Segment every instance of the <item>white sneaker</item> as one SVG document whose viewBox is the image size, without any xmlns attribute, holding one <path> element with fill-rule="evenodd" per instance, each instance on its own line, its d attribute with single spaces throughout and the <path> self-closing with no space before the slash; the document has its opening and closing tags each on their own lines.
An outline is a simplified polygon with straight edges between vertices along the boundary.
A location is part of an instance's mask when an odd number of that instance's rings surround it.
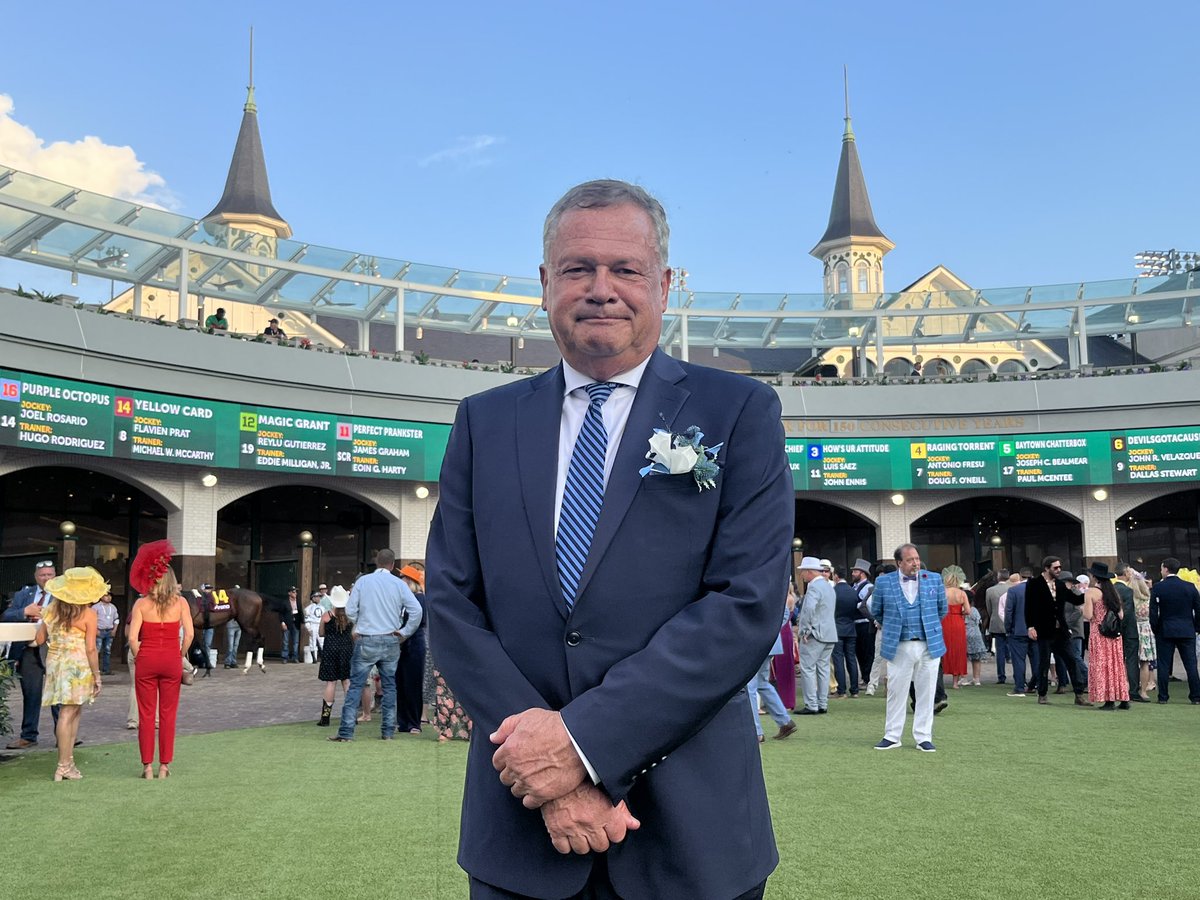
<svg viewBox="0 0 1200 900">
<path fill-rule="evenodd" d="M 864 690 L 865 696 L 875 696 L 875 689 L 869 687 Z"/>
</svg>

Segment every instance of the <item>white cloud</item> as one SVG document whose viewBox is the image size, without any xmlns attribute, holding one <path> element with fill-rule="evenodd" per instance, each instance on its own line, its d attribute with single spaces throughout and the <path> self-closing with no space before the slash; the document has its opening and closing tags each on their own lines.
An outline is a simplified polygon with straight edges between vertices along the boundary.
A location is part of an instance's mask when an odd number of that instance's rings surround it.
<svg viewBox="0 0 1200 900">
<path fill-rule="evenodd" d="M 0 164 L 22 171 L 97 193 L 156 207 L 173 207 L 175 203 L 163 177 L 147 168 L 131 147 L 106 144 L 97 136 L 87 136 L 74 142 L 58 141 L 48 144 L 27 126 L 20 123 L 12 115 L 15 105 L 10 95 L 0 93 Z"/>
<path fill-rule="evenodd" d="M 471 168 L 490 165 L 492 161 L 485 153 L 488 149 L 503 142 L 503 138 L 491 135 L 461 136 L 450 146 L 419 159 L 417 164 L 422 167 L 445 163 L 452 163 L 464 168 Z"/>
</svg>

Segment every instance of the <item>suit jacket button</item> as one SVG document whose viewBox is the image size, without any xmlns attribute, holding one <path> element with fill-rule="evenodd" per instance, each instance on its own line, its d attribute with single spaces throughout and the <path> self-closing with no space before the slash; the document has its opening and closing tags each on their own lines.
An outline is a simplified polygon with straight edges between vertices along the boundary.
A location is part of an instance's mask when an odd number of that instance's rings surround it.
<svg viewBox="0 0 1200 900">
<path fill-rule="evenodd" d="M 578 646 L 582 640 L 581 634 L 577 631 L 572 631 L 567 634 L 565 639 L 568 646 L 573 647 Z"/>
</svg>

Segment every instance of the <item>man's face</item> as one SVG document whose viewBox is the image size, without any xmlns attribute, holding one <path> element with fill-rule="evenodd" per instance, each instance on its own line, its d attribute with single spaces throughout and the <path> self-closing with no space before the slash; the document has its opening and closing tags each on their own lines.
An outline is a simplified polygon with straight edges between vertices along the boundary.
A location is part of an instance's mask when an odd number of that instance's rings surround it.
<svg viewBox="0 0 1200 900">
<path fill-rule="evenodd" d="M 805 569 L 801 571 L 801 575 L 806 584 L 817 578 L 823 576 L 821 570 Z"/>
<path fill-rule="evenodd" d="M 639 365 L 658 344 L 670 283 L 670 271 L 659 259 L 652 220 L 647 212 L 630 203 L 616 206 L 568 211 L 561 217 L 545 263 L 540 268 L 543 296 L 542 308 L 548 312 L 550 326 L 563 357 L 574 369 L 601 381 Z"/>
<path fill-rule="evenodd" d="M 1062 570 L 1062 566 L 1061 561 L 1057 561 L 1044 568 L 1044 576 L 1049 581 L 1054 581 Z"/>
<path fill-rule="evenodd" d="M 43 566 L 35 569 L 35 581 L 39 587 L 44 587 L 46 583 L 55 577 L 55 566 Z"/>
<path fill-rule="evenodd" d="M 920 569 L 921 562 L 919 554 L 915 547 L 907 547 L 903 552 L 901 557 L 897 562 L 897 567 L 901 574 L 905 576 L 911 577 L 916 575 Z"/>
<path fill-rule="evenodd" d="M 867 577 L 865 572 L 859 569 L 852 569 L 851 572 L 851 581 L 857 582 L 862 580 Z"/>
</svg>

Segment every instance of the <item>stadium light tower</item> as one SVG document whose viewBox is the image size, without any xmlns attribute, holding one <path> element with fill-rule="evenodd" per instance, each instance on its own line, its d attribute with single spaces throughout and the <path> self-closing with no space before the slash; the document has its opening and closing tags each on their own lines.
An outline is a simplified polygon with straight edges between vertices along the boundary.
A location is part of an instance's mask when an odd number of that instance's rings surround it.
<svg viewBox="0 0 1200 900">
<path fill-rule="evenodd" d="M 1200 268 L 1200 253 L 1194 252 L 1182 252 L 1175 249 L 1168 250 L 1144 251 L 1136 254 L 1134 258 L 1139 277 L 1152 277 L 1176 274 Z"/>
</svg>

